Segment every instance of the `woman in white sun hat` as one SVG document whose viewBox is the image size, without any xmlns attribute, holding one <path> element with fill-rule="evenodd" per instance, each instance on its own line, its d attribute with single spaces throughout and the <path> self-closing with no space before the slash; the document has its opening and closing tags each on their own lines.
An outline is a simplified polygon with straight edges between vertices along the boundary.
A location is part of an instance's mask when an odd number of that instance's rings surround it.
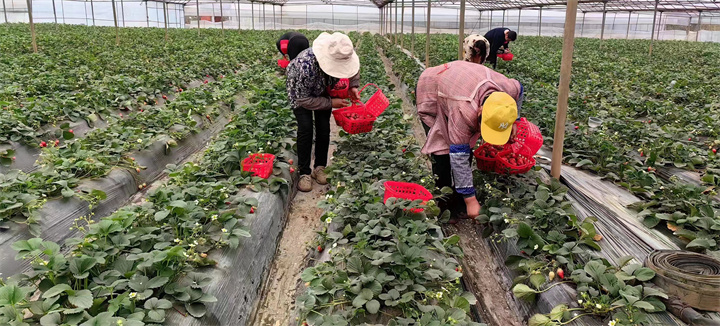
<svg viewBox="0 0 720 326">
<path fill-rule="evenodd" d="M 312 47 L 301 52 L 288 66 L 286 71 L 288 96 L 298 124 L 297 143 L 299 180 L 298 189 L 305 192 L 312 190 L 312 178 L 320 184 L 327 184 L 327 178 L 324 169 L 327 164 L 327 160 L 330 137 L 330 118 L 332 109 L 346 107 L 351 103 L 346 99 L 331 98 L 328 93 L 328 86 L 334 86 L 340 79 L 349 78 L 350 100 L 359 100 L 359 75 L 360 63 L 351 41 L 347 35 L 340 33 L 322 33 L 314 41 Z M 311 160 L 313 141 L 313 125 L 315 129 L 315 154 L 313 167 L 311 170 Z"/>
</svg>

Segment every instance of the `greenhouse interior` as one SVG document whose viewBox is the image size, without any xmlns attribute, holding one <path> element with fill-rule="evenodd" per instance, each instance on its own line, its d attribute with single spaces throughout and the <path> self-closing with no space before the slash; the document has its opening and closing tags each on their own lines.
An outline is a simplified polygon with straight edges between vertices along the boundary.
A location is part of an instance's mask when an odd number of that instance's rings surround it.
<svg viewBox="0 0 720 326">
<path fill-rule="evenodd" d="M 139 325 L 343 326 L 350 325 L 433 326 L 545 326 L 720 325 L 720 99 L 720 4 L 714 0 L 274 0 L 268 1 L 0 0 L 0 325 Z"/>
</svg>

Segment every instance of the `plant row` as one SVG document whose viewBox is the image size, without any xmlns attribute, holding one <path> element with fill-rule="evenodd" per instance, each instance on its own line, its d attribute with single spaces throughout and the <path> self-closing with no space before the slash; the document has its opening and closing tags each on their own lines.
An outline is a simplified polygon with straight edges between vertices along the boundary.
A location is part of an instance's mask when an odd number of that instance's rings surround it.
<svg viewBox="0 0 720 326">
<path fill-rule="evenodd" d="M 217 264 L 207 255 L 213 250 L 225 247 L 237 248 L 241 238 L 250 236 L 242 221 L 247 216 L 263 209 L 255 198 L 243 194 L 242 190 L 278 192 L 282 189 L 287 193 L 289 185 L 287 180 L 276 176 L 265 179 L 251 176 L 241 169 L 240 161 L 250 153 L 263 152 L 277 154 L 274 175 L 285 173 L 290 166 L 284 162 L 292 151 L 293 121 L 281 80 L 268 67 L 271 60 L 257 60 L 244 76 L 229 76 L 223 82 L 231 89 L 246 91 L 250 103 L 234 114 L 224 130 L 209 145 L 198 162 L 167 167 L 168 182 L 150 191 L 142 204 L 128 206 L 98 221 L 89 216 L 78 219 L 73 226 L 82 236 L 67 241 L 68 255 L 64 255 L 59 244 L 37 238 L 15 243 L 14 247 L 18 252 L 17 258 L 32 261 L 32 271 L 0 281 L 0 324 L 27 325 L 34 323 L 45 325 L 157 325 L 163 324 L 168 310 L 185 311 L 196 318 L 206 314 L 207 305 L 218 300 L 202 289 L 213 281 L 204 274 L 193 272 L 195 268 Z M 259 43 L 270 42 L 269 34 L 250 35 Z"/>
<path fill-rule="evenodd" d="M 579 219 L 566 196 L 568 189 L 555 180 L 549 183 L 533 178 L 533 172 L 526 176 L 504 176 L 476 171 L 475 180 L 478 200 L 483 203 L 481 214 L 475 221 L 485 225 L 484 235 L 492 241 L 503 243 L 509 248 L 506 264 L 519 275 L 513 281 L 513 292 L 516 297 L 533 301 L 536 296 L 566 282 L 575 286 L 578 292 L 577 305 L 574 301 L 556 306 L 549 314 L 532 316 L 528 324 L 535 326 L 544 325 L 548 326 L 568 324 L 579 318 L 587 316 L 598 316 L 612 321 L 618 325 L 639 325 L 647 322 L 647 313 L 664 311 L 665 307 L 659 298 L 667 298 L 665 294 L 645 284 L 655 276 L 654 272 L 633 261 L 632 257 L 623 257 L 616 266 L 596 254 L 600 247 L 596 242 L 603 238 L 597 233 L 593 224 L 594 218 Z M 412 70 L 401 70 L 415 61 L 381 37 L 376 37 L 394 62 L 393 68 L 399 67 L 401 76 L 412 74 Z"/>
</svg>

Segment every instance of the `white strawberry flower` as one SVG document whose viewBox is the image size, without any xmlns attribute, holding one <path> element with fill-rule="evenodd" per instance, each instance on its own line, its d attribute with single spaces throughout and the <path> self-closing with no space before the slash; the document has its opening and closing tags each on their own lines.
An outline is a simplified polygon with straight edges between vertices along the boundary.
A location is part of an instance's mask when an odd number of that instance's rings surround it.
<svg viewBox="0 0 720 326">
<path fill-rule="evenodd" d="M 598 309 L 602 309 L 602 305 L 601 304 L 597 304 L 594 306 Z"/>
<path fill-rule="evenodd" d="M 327 217 L 325 220 L 325 222 L 329 224 L 330 223 L 332 222 L 332 218 L 331 217 Z"/>
<path fill-rule="evenodd" d="M 533 248 L 535 249 L 533 250 L 536 250 L 540 247 L 536 244 Z"/>
<path fill-rule="evenodd" d="M 611 320 L 610 322 L 609 320 L 608 326 L 615 326 L 617 324 L 617 320 Z"/>
<path fill-rule="evenodd" d="M 224 233 L 227 233 L 229 231 L 225 228 L 224 228 L 220 230 Z"/>
<path fill-rule="evenodd" d="M 130 298 L 135 298 L 137 296 L 137 292 L 131 292 L 129 295 Z"/>
</svg>

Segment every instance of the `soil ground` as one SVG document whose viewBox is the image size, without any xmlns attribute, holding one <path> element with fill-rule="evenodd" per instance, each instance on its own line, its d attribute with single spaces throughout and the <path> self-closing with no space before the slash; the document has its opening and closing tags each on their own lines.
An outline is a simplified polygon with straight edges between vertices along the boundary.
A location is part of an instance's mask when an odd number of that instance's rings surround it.
<svg viewBox="0 0 720 326">
<path fill-rule="evenodd" d="M 507 295 L 512 292 L 498 279 L 501 270 L 484 239 L 477 233 L 475 225 L 468 220 L 454 225 L 447 224 L 443 226 L 443 231 L 447 234 L 458 234 L 461 239 L 460 245 L 464 251 L 465 255 L 462 261 L 463 271 L 463 280 L 467 290 L 475 294 L 478 301 L 476 308 L 483 322 L 491 326 L 519 326 L 524 325 L 518 318 L 516 303 Z M 419 144 L 425 144 L 426 136 L 418 117 L 409 93 L 408 87 L 394 74 L 390 60 L 385 56 L 382 49 L 378 49 L 385 66 L 386 71 L 395 87 L 395 94 L 402 99 L 404 113 L 415 116 L 413 127 L 414 134 Z M 428 168 L 430 163 L 428 159 Z"/>
<path fill-rule="evenodd" d="M 297 291 L 301 273 L 308 264 L 307 259 L 309 250 L 309 246 L 316 237 L 315 230 L 320 230 L 323 224 L 320 218 L 324 211 L 317 207 L 318 202 L 324 199 L 325 194 L 329 188 L 329 185 L 321 186 L 314 182 L 313 191 L 305 193 L 298 192 L 291 205 L 288 218 L 278 246 L 274 261 L 271 267 L 266 283 L 263 287 L 263 292 L 253 320 L 249 325 L 258 326 L 284 326 L 293 324 L 295 298 L 299 295 Z M 335 147 L 335 139 L 338 134 L 338 128 L 331 118 L 331 141 L 328 158 L 332 158 Z"/>
</svg>

